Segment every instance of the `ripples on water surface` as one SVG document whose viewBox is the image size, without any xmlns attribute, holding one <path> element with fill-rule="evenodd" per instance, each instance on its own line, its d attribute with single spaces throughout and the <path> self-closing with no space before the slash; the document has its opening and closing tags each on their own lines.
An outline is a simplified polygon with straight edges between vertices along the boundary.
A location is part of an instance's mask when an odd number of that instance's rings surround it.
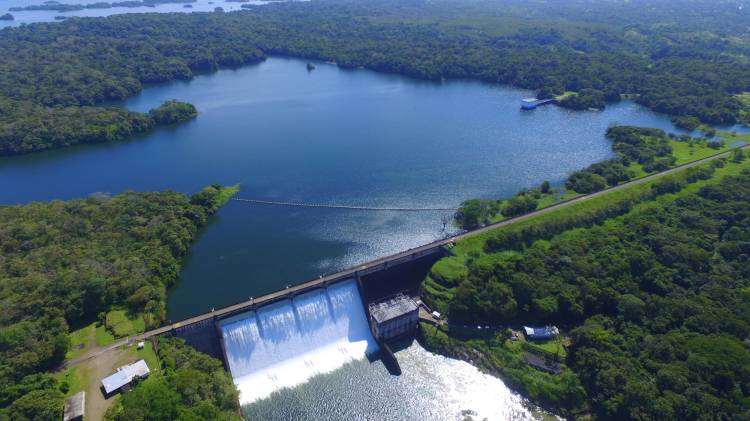
<svg viewBox="0 0 750 421">
<path fill-rule="evenodd" d="M 303 421 L 332 420 L 384 420 L 393 421 L 406 420 L 454 421 L 461 420 L 473 410 L 473 420 L 511 421 L 539 419 L 544 415 L 537 411 L 533 411 L 522 397 L 514 393 L 497 378 L 483 373 L 468 363 L 429 353 L 415 341 L 410 347 L 396 353 L 403 372 L 402 376 L 392 377 L 379 361 L 371 363 L 365 360 L 353 362 L 332 373 L 315 377 L 303 385 L 275 393 L 271 398 L 243 407 L 247 420 L 298 420 Z"/>
<path fill-rule="evenodd" d="M 436 84 L 362 70 L 343 70 L 320 62 L 313 72 L 306 71 L 306 61 L 272 58 L 263 63 L 151 87 L 124 103 L 127 108 L 144 111 L 172 98 L 193 102 L 200 113 L 197 119 L 177 127 L 157 130 L 137 140 L 81 147 L 0 160 L 0 204 L 85 197 L 95 192 L 149 191 L 168 189 L 191 193 L 210 183 L 243 183 L 239 196 L 258 199 L 384 207 L 455 207 L 468 198 L 505 196 L 547 180 L 560 183 L 567 173 L 612 156 L 610 143 L 603 138 L 608 125 L 615 122 L 672 129 L 669 119 L 627 102 L 612 105 L 602 112 L 575 112 L 548 105 L 527 113 L 519 110 L 519 99 L 531 95 L 528 91 L 467 81 Z M 446 234 L 442 222 L 451 212 L 402 213 L 270 207 L 232 201 L 222 210 L 195 244 L 175 289 L 169 293 L 168 318 L 175 320 L 284 287 L 290 284 L 433 241 Z"/>
</svg>

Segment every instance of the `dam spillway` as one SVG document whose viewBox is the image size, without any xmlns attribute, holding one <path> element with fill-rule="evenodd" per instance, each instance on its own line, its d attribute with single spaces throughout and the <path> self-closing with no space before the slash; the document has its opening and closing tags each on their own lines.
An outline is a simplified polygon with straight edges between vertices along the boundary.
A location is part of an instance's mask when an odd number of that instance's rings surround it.
<svg viewBox="0 0 750 421">
<path fill-rule="evenodd" d="M 240 403 L 244 405 L 267 397 L 276 390 L 301 384 L 314 375 L 333 371 L 350 361 L 360 359 L 377 350 L 377 345 L 371 333 L 356 281 L 352 279 L 308 292 L 264 306 L 256 310 L 221 321 L 221 330 L 227 362 L 234 381 L 240 392 Z"/>
</svg>

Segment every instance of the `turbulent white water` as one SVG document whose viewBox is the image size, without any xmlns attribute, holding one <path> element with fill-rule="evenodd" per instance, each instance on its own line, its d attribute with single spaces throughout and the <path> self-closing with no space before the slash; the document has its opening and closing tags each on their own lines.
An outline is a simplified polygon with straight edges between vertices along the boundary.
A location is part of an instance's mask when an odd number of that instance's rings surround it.
<svg viewBox="0 0 750 421">
<path fill-rule="evenodd" d="M 294 388 L 281 390 L 268 398 L 243 407 L 245 419 L 271 421 L 320 421 L 380 420 L 397 421 L 426 420 L 435 421 L 464 421 L 469 419 L 495 421 L 518 421 L 551 420 L 558 418 L 533 408 L 523 397 L 512 391 L 498 378 L 483 373 L 469 363 L 433 354 L 415 342 L 406 348 L 395 352 L 403 372 L 401 376 L 392 376 L 380 361 L 371 362 L 364 360 L 354 361 L 331 373 L 314 377 L 304 384 Z"/>
<path fill-rule="evenodd" d="M 377 346 L 370 332 L 355 280 L 350 280 L 263 307 L 258 310 L 222 323 L 221 327 L 228 362 L 234 381 L 240 392 L 240 402 L 244 405 L 266 397 L 277 390 L 302 384 L 314 375 L 330 372 L 351 361 L 364 358 L 367 354 L 377 350 Z"/>
</svg>

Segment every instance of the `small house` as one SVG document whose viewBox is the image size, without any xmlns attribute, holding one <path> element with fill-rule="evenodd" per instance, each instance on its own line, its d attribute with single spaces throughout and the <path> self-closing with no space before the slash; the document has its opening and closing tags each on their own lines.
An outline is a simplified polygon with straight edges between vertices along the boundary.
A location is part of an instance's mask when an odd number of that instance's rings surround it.
<svg viewBox="0 0 750 421">
<path fill-rule="evenodd" d="M 554 326 L 536 327 L 532 327 L 524 326 L 524 330 L 527 340 L 546 340 L 554 338 L 558 336 L 559 332 L 558 328 Z"/>
<path fill-rule="evenodd" d="M 130 385 L 135 378 L 145 378 L 149 376 L 150 371 L 145 361 L 143 360 L 118 368 L 115 373 L 101 380 L 104 391 L 107 396 Z"/>
</svg>

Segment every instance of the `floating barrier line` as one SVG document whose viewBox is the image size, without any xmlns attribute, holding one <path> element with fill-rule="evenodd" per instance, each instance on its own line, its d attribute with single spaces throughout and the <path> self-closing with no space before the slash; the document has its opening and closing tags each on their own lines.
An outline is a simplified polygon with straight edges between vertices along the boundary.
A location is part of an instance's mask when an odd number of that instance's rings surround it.
<svg viewBox="0 0 750 421">
<path fill-rule="evenodd" d="M 377 211 L 389 211 L 412 212 L 443 211 L 456 211 L 458 208 L 420 208 L 398 207 L 380 207 L 358 206 L 343 205 L 294 202 L 275 201 L 239 198 L 233 198 L 233 200 L 243 202 L 265 205 L 283 206 L 290 207 L 321 208 L 354 210 Z"/>
</svg>

